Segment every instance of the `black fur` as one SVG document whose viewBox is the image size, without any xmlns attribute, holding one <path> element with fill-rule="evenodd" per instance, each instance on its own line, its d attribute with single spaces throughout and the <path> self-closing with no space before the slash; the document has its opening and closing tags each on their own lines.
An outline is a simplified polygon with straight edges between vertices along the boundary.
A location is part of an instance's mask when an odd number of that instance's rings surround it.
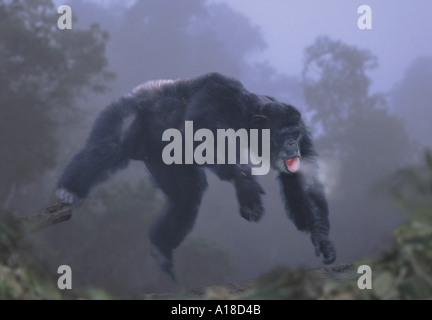
<svg viewBox="0 0 432 320">
<path fill-rule="evenodd" d="M 168 209 L 156 222 L 151 231 L 152 252 L 164 270 L 172 275 L 172 252 L 182 241 L 193 227 L 203 193 L 207 185 L 203 165 L 166 165 L 162 160 L 162 150 L 168 143 L 162 141 L 162 133 L 169 128 L 184 129 L 185 120 L 193 120 L 195 129 L 206 128 L 214 132 L 218 129 L 271 129 L 271 166 L 278 171 L 282 194 L 289 215 L 299 230 L 309 232 L 317 254 L 322 254 L 324 263 L 331 263 L 336 259 L 335 250 L 328 238 L 329 228 L 327 203 L 321 185 L 315 175 L 310 176 L 299 171 L 291 174 L 283 160 L 302 156 L 302 162 L 313 162 L 316 155 L 309 135 L 298 111 L 293 107 L 279 102 L 273 98 L 257 95 L 246 90 L 240 82 L 218 74 L 208 74 L 198 78 L 147 82 L 105 109 L 96 120 L 85 147 L 75 155 L 65 169 L 57 185 L 57 194 L 60 199 L 77 204 L 88 195 L 91 187 L 107 178 L 109 174 L 127 166 L 130 159 L 143 161 L 159 186 L 168 198 Z M 249 165 L 215 164 L 209 166 L 220 178 L 234 183 L 240 207 L 241 216 L 250 221 L 258 221 L 264 212 L 260 197 L 264 192 L 253 175 Z"/>
</svg>

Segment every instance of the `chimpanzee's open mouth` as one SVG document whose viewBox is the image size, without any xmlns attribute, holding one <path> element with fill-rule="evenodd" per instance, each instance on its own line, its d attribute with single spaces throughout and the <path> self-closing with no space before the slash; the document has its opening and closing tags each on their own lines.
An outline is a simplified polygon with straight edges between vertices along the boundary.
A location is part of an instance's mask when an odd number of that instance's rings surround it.
<svg viewBox="0 0 432 320">
<path fill-rule="evenodd" d="M 285 159 L 284 161 L 288 171 L 292 173 L 294 173 L 298 171 L 300 167 L 300 157 L 293 157 L 295 158 Z"/>
</svg>

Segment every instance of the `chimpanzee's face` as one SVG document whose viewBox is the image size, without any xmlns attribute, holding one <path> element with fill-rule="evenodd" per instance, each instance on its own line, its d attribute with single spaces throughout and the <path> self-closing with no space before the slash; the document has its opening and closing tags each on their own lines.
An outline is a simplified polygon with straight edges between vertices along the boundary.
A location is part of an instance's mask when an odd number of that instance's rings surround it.
<svg viewBox="0 0 432 320">
<path fill-rule="evenodd" d="M 286 173 L 293 173 L 297 172 L 300 168 L 300 161 L 301 155 L 299 147 L 299 142 L 301 135 L 299 126 L 294 125 L 292 126 L 288 126 L 282 127 L 275 129 L 271 132 L 271 163 L 273 168 Z"/>
<path fill-rule="evenodd" d="M 301 154 L 299 146 L 299 143 L 302 136 L 301 115 L 294 107 L 283 104 L 279 104 L 279 107 L 273 107 L 271 112 L 268 117 L 269 119 L 269 127 L 271 130 L 270 140 L 271 164 L 274 169 L 287 173 L 296 173 L 300 168 L 300 162 Z"/>
</svg>

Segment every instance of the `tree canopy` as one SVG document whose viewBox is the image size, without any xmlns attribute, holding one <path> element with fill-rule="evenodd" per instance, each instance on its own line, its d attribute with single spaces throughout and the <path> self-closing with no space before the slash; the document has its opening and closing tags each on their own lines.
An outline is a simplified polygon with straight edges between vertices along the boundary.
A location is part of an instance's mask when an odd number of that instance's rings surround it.
<svg viewBox="0 0 432 320">
<path fill-rule="evenodd" d="M 109 36 L 96 25 L 92 25 L 88 30 L 59 30 L 57 26 L 58 12 L 51 0 L 22 0 L 8 1 L 0 0 L 0 168 L 0 196 L 9 190 L 12 184 L 17 184 L 27 181 L 53 164 L 56 141 L 54 131 L 59 114 L 59 106 L 63 110 L 72 104 L 76 94 L 87 90 L 99 92 L 106 89 L 105 82 L 114 76 L 106 70 L 105 45 Z"/>
<path fill-rule="evenodd" d="M 391 115 L 388 111 L 386 98 L 383 93 L 370 93 L 371 79 L 367 73 L 377 67 L 378 63 L 377 58 L 368 51 L 333 40 L 326 37 L 319 37 L 315 43 L 305 49 L 305 64 L 302 75 L 305 100 L 309 111 L 313 113 L 312 119 L 317 131 L 323 133 L 319 140 L 324 153 L 341 156 L 346 163 L 353 162 L 361 170 L 378 170 L 377 175 L 381 171 L 398 167 L 411 158 L 412 145 L 401 121 L 397 116 Z M 401 145 L 404 149 L 401 153 Z M 374 173 L 370 175 L 376 177 Z"/>
</svg>

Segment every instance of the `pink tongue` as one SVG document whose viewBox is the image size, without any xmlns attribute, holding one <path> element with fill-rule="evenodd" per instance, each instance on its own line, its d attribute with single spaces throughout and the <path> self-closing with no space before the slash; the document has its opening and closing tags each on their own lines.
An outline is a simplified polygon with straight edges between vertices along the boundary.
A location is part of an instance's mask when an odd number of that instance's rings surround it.
<svg viewBox="0 0 432 320">
<path fill-rule="evenodd" d="M 293 173 L 298 171 L 300 167 L 300 162 L 299 158 L 293 158 L 291 159 L 286 159 L 285 161 L 289 171 Z"/>
</svg>

